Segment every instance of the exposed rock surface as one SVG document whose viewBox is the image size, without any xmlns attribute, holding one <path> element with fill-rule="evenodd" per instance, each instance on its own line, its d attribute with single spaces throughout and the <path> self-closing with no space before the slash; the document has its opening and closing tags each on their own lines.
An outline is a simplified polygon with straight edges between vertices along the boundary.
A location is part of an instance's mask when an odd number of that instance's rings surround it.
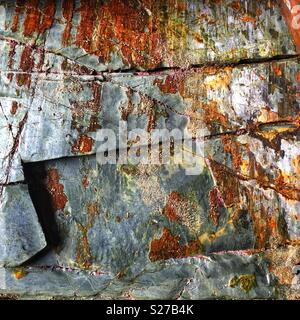
<svg viewBox="0 0 300 320">
<path fill-rule="evenodd" d="M 20 184 L 18 185 L 11 185 L 3 187 L 1 194 L 0 213 L 0 265 L 10 267 L 18 266 L 46 247 L 46 241 L 36 213 L 29 195 L 27 186 Z"/>
<path fill-rule="evenodd" d="M 300 261 L 300 135 L 300 70 L 295 39 L 282 15 L 282 1 L 198 1 L 194 0 L 142 1 L 44 1 L 26 0 L 0 3 L 0 191 L 0 293 L 21 297 L 78 297 L 138 299 L 254 299 L 299 298 L 299 280 L 294 268 Z M 200 175 L 188 176 L 184 165 L 107 164 L 101 166 L 97 161 L 97 131 L 101 128 L 113 129 L 120 141 L 119 122 L 127 120 L 128 130 L 139 128 L 151 132 L 155 129 L 187 129 L 195 139 L 198 128 L 203 130 L 204 154 L 197 160 L 204 168 Z M 138 142 L 132 139 L 131 146 Z"/>
</svg>

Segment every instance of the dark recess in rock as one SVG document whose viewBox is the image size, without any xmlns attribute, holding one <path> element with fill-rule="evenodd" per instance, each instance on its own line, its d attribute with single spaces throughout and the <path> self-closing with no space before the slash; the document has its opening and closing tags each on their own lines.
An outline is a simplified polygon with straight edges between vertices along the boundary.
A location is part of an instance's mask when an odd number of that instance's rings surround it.
<svg viewBox="0 0 300 320">
<path fill-rule="evenodd" d="M 28 185 L 29 193 L 36 211 L 46 239 L 48 248 L 53 248 L 59 246 L 60 241 L 59 231 L 55 219 L 55 211 L 52 205 L 51 201 L 51 197 L 46 187 L 45 181 L 47 174 L 45 167 L 45 163 L 41 162 L 35 163 L 23 163 L 23 168 L 25 179 Z"/>
</svg>

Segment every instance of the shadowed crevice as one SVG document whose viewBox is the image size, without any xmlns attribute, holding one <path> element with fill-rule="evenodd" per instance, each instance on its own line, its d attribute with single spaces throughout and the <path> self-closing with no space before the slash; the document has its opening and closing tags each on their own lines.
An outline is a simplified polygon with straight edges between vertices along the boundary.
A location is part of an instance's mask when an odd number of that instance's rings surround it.
<svg viewBox="0 0 300 320">
<path fill-rule="evenodd" d="M 22 163 L 24 172 L 25 180 L 28 185 L 29 193 L 36 211 L 47 242 L 47 248 L 52 248 L 57 247 L 60 243 L 60 238 L 58 226 L 55 219 L 55 211 L 52 205 L 50 193 L 47 189 L 46 185 L 47 171 L 46 173 L 45 163 L 41 162 L 35 163 Z"/>
</svg>

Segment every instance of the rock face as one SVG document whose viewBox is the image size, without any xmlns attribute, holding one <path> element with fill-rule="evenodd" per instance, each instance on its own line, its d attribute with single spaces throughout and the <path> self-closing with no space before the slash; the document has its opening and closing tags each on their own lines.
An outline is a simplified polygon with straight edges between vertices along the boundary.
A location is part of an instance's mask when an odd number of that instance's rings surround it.
<svg viewBox="0 0 300 320">
<path fill-rule="evenodd" d="M 27 186 L 21 184 L 19 185 L 12 185 L 6 186 L 2 189 L 0 209 L 0 265 L 2 266 L 11 267 L 18 266 L 46 247 L 46 241 L 36 213 L 29 195 Z"/>
<path fill-rule="evenodd" d="M 299 276 L 293 272 L 300 262 L 300 135 L 300 70 L 297 49 L 297 32 L 289 30 L 290 23 L 285 1 L 198 1 L 194 0 L 142 1 L 37 1 L 29 0 L 0 5 L 0 132 L 0 284 L 0 293 L 26 297 L 83 297 L 137 299 L 254 299 L 299 298 Z M 148 135 L 159 129 L 189 132 L 193 141 L 202 141 L 203 151 L 196 161 L 202 171 L 195 175 L 186 174 L 190 164 L 176 162 L 176 152 L 172 151 L 171 161 L 164 163 L 123 163 L 100 164 L 97 151 L 99 147 L 98 135 L 100 129 L 109 129 L 117 138 L 108 149 L 119 154 L 123 137 L 120 130 L 120 121 L 126 122 L 128 131 L 142 128 Z M 141 141 L 131 136 L 128 149 L 141 147 Z"/>
</svg>

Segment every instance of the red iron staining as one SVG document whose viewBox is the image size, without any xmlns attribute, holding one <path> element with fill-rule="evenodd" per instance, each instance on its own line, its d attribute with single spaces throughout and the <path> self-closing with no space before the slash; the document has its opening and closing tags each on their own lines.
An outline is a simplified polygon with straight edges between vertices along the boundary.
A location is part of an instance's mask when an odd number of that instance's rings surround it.
<svg viewBox="0 0 300 320">
<path fill-rule="evenodd" d="M 67 59 L 66 59 L 62 62 L 61 67 L 63 71 L 72 72 L 75 74 L 80 75 L 91 75 L 93 72 L 94 71 L 88 68 L 88 67 L 77 64 L 76 64 L 72 62 Z"/>
<path fill-rule="evenodd" d="M 168 198 L 168 200 L 166 205 L 164 208 L 163 213 L 168 217 L 170 221 L 179 221 L 180 219 L 180 217 L 178 213 L 178 207 L 180 207 L 182 205 L 183 199 L 179 192 L 171 192 Z"/>
<path fill-rule="evenodd" d="M 88 187 L 90 183 L 87 176 L 84 176 L 82 179 L 82 185 L 85 189 L 86 188 Z"/>
<path fill-rule="evenodd" d="M 223 137 L 222 135 L 222 141 L 224 148 L 224 150 L 225 152 L 230 154 L 232 158 L 233 165 L 236 170 L 240 170 L 240 168 L 243 162 L 242 159 L 242 148 L 240 144 L 240 143 L 233 139 L 232 138 L 232 137 L 228 135 L 224 135 Z"/>
<path fill-rule="evenodd" d="M 298 72 L 295 76 L 295 80 L 300 83 L 300 72 Z"/>
<path fill-rule="evenodd" d="M 148 113 L 148 120 L 147 131 L 150 132 L 154 129 L 155 129 L 156 125 L 157 115 L 156 116 L 156 111 L 153 109 L 151 109 Z"/>
<path fill-rule="evenodd" d="M 203 120 L 208 127 L 211 128 L 212 126 L 212 133 L 213 131 L 213 123 L 216 122 L 220 124 L 226 130 L 229 126 L 229 120 L 227 116 L 228 115 L 224 115 L 219 111 L 219 107 L 217 102 L 215 101 L 211 101 L 207 104 L 202 104 L 201 107 L 202 108 L 204 112 L 203 116 Z"/>
<path fill-rule="evenodd" d="M 231 2 L 230 6 L 233 10 L 238 11 L 241 9 L 241 5 L 240 0 L 235 0 L 237 1 L 232 1 L 232 4 Z"/>
<path fill-rule="evenodd" d="M 37 0 L 27 0 L 24 5 L 26 9 L 26 15 L 23 26 L 23 35 L 26 36 L 30 36 L 35 32 L 39 30 L 40 15 L 40 11 L 38 7 L 39 5 L 39 1 Z"/>
<path fill-rule="evenodd" d="M 254 233 L 256 238 L 255 247 L 257 249 L 262 249 L 271 246 L 274 241 L 277 245 L 285 243 L 285 235 L 280 231 L 278 218 L 275 213 L 269 214 L 268 209 L 264 207 L 263 203 L 256 209 L 254 209 L 254 203 L 262 199 L 255 199 L 251 191 L 247 191 L 247 197 L 249 204 L 249 213 L 252 218 L 254 229 Z"/>
<path fill-rule="evenodd" d="M 97 130 L 101 128 L 101 126 L 99 125 L 97 116 L 93 115 L 92 115 L 90 119 L 90 124 L 88 128 L 88 132 L 96 132 Z"/>
<path fill-rule="evenodd" d="M 39 61 L 36 66 L 36 69 L 40 71 L 40 69 L 41 71 L 44 64 L 45 56 L 45 51 L 43 50 L 38 50 L 39 52 Z"/>
<path fill-rule="evenodd" d="M 128 121 L 128 119 L 129 115 L 133 112 L 134 108 L 133 104 L 132 103 L 132 98 L 134 91 L 130 88 L 129 87 L 126 93 L 128 98 L 128 103 L 124 105 L 122 105 L 120 109 L 121 115 L 122 120 L 124 121 Z"/>
<path fill-rule="evenodd" d="M 118 48 L 120 49 L 125 63 L 143 65 L 147 65 L 150 61 L 150 68 L 155 66 L 161 61 L 162 57 L 161 48 L 162 39 L 157 29 L 158 19 L 148 15 L 148 13 L 142 6 L 135 6 L 130 2 L 122 0 L 111 0 L 102 4 L 92 1 L 82 1 L 79 9 L 81 17 L 76 36 L 76 44 L 89 53 L 97 55 L 103 62 L 107 62 L 110 58 L 110 54 Z M 90 10 L 91 6 L 96 7 L 95 10 Z"/>
<path fill-rule="evenodd" d="M 255 24 L 256 22 L 256 18 L 251 16 L 252 15 L 244 14 L 246 15 L 242 16 L 240 20 L 242 21 L 242 22 Z"/>
<path fill-rule="evenodd" d="M 15 100 L 14 102 L 13 100 L 10 112 L 12 115 L 15 115 L 18 109 L 18 104 Z"/>
<path fill-rule="evenodd" d="M 80 8 L 79 8 L 81 19 L 80 18 L 80 23 L 77 29 L 76 40 L 76 44 L 81 47 L 85 50 L 90 53 L 92 53 L 94 49 L 92 48 L 94 28 L 94 24 L 97 18 L 95 5 L 96 5 L 95 1 L 91 0 L 85 0 L 83 1 L 81 0 Z M 90 9 L 93 8 L 92 10 Z"/>
<path fill-rule="evenodd" d="M 22 27 L 24 36 L 31 36 L 35 33 L 43 33 L 47 30 L 51 28 L 54 21 L 54 17 L 56 9 L 56 2 L 52 0 L 46 0 L 43 8 L 39 8 L 40 2 L 37 0 L 30 0 L 22 1 L 18 0 L 16 4 L 15 14 L 13 18 L 11 29 L 13 32 L 17 32 L 19 27 L 20 17 L 21 15 L 25 14 L 23 25 Z"/>
<path fill-rule="evenodd" d="M 283 15 L 289 28 L 295 43 L 297 50 L 298 53 L 300 53 L 300 29 L 295 28 L 292 23 L 298 22 L 299 25 L 299 18 L 297 22 L 297 15 L 299 15 L 299 12 L 292 13 L 288 7 L 286 3 L 286 1 L 282 0 L 280 2 L 280 7 Z M 290 3 L 290 7 L 291 9 L 298 5 L 300 5 L 300 1 L 298 0 L 290 0 L 289 3 Z"/>
<path fill-rule="evenodd" d="M 27 85 L 29 88 L 31 81 L 31 74 L 30 74 L 34 66 L 33 48 L 30 46 L 26 46 L 23 51 L 21 56 L 19 68 L 23 73 L 22 72 L 18 74 L 17 75 L 17 84 L 20 86 Z"/>
<path fill-rule="evenodd" d="M 166 228 L 164 228 L 163 233 L 160 239 L 156 239 L 151 241 L 150 249 L 149 258 L 152 262 L 162 260 L 166 260 L 172 258 L 181 258 L 191 256 L 198 254 L 201 250 L 201 244 L 197 241 L 192 241 L 185 245 L 180 245 L 180 236 L 173 236 L 170 231 Z"/>
<path fill-rule="evenodd" d="M 93 92 L 93 98 L 90 102 L 89 105 L 89 109 L 90 109 L 95 112 L 98 113 L 100 109 L 101 95 L 101 84 L 97 83 L 98 82 L 94 82 L 91 84 L 91 88 Z"/>
<path fill-rule="evenodd" d="M 221 194 L 218 188 L 216 187 L 215 187 L 209 192 L 210 212 L 210 216 L 212 219 L 215 225 L 218 225 L 219 220 L 221 212 L 220 213 L 220 209 L 224 208 L 225 205 Z"/>
<path fill-rule="evenodd" d="M 8 61 L 7 65 L 9 70 L 13 70 L 14 69 L 13 65 L 15 61 L 14 62 L 14 58 L 16 51 L 17 42 L 13 41 L 9 41 L 10 49 L 8 57 Z M 9 73 L 8 76 L 9 81 L 12 81 L 13 77 L 13 73 Z"/>
<path fill-rule="evenodd" d="M 88 229 L 92 228 L 93 225 L 97 216 L 99 215 L 99 206 L 97 202 L 89 202 L 91 203 L 87 203 L 87 207 L 88 220 L 87 227 Z"/>
<path fill-rule="evenodd" d="M 80 102 L 74 101 L 72 104 L 72 128 L 76 129 L 79 134 L 86 134 L 90 132 L 95 132 L 101 128 L 98 119 L 99 112 L 101 107 L 100 103 L 101 99 L 101 84 L 97 83 L 98 82 L 93 82 L 90 86 L 93 95 L 92 99 L 88 101 Z M 81 123 L 84 117 L 85 112 L 92 113 L 89 120 L 89 126 L 83 130 Z"/>
<path fill-rule="evenodd" d="M 85 269 L 89 269 L 91 266 L 93 261 L 93 257 L 92 257 L 90 245 L 88 237 L 88 228 L 78 224 L 78 228 L 81 233 L 81 237 L 79 238 L 77 242 L 76 253 L 76 261 L 80 268 Z"/>
<path fill-rule="evenodd" d="M 56 9 L 56 5 L 55 1 L 51 0 L 46 0 L 46 2 L 44 6 L 42 17 L 39 27 L 39 32 L 42 33 L 51 28 L 54 21 L 54 17 Z"/>
<path fill-rule="evenodd" d="M 272 67 L 273 71 L 277 77 L 278 75 L 279 77 L 283 75 L 282 69 L 280 64 L 274 63 L 272 63 Z"/>
<path fill-rule="evenodd" d="M 155 80 L 154 84 L 158 86 L 163 93 L 169 93 L 174 94 L 178 93 L 178 92 L 182 94 L 184 90 L 184 85 L 185 73 L 181 72 L 175 72 L 174 74 L 168 75 L 164 81 L 159 79 Z"/>
<path fill-rule="evenodd" d="M 56 210 L 63 210 L 68 200 L 67 196 L 64 192 L 64 188 L 63 184 L 61 184 L 59 180 L 60 178 L 57 169 L 53 168 L 48 171 L 47 178 L 47 188 L 51 194 L 52 202 L 53 205 Z"/>
<path fill-rule="evenodd" d="M 71 35 L 72 21 L 74 8 L 75 4 L 74 0 L 63 0 L 62 3 L 62 12 L 63 16 L 66 21 L 66 26 L 64 30 L 62 40 L 62 44 L 65 46 L 69 44 L 70 37 Z"/>
<path fill-rule="evenodd" d="M 217 184 L 219 192 L 220 192 L 221 196 L 226 207 L 230 207 L 239 203 L 240 201 L 239 181 L 237 177 L 226 170 L 226 167 L 210 159 L 209 164 L 210 166 Z"/>
<path fill-rule="evenodd" d="M 78 139 L 72 147 L 72 152 L 76 154 L 77 153 L 87 153 L 91 152 L 95 141 L 90 137 L 86 135 L 80 135 Z"/>
<path fill-rule="evenodd" d="M 11 32 L 16 32 L 18 29 L 19 23 L 19 19 L 20 15 L 24 12 L 24 1 L 22 0 L 18 0 L 16 1 L 15 14 L 13 18 L 11 30 L 13 31 Z"/>
</svg>

